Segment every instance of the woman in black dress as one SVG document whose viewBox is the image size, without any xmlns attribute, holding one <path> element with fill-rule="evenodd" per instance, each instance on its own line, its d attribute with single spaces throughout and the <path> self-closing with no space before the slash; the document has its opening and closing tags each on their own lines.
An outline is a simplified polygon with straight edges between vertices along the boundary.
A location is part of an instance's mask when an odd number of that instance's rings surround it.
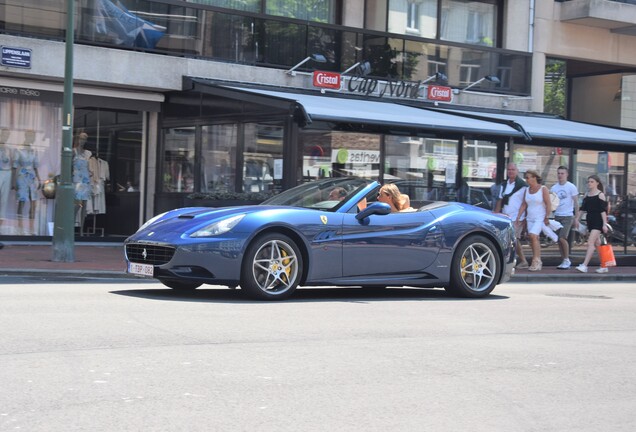
<svg viewBox="0 0 636 432">
<path fill-rule="evenodd" d="M 589 233 L 586 255 L 583 263 L 576 267 L 577 270 L 584 273 L 588 271 L 588 265 L 597 247 L 600 243 L 600 237 L 601 233 L 605 234 L 608 230 L 607 225 L 607 213 L 608 205 L 606 197 L 603 191 L 604 189 L 599 177 L 595 175 L 590 175 L 587 180 L 587 184 L 588 190 L 582 202 L 581 211 L 586 211 L 586 221 Z M 598 273 L 608 273 L 607 267 L 601 267 L 595 270 Z"/>
</svg>

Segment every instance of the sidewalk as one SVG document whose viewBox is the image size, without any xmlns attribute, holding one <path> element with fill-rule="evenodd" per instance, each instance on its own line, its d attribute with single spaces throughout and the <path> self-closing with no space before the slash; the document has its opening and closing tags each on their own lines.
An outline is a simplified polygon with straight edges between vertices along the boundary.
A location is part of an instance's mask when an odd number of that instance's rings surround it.
<svg viewBox="0 0 636 432">
<path fill-rule="evenodd" d="M 32 275 L 55 274 L 59 275 L 68 274 L 87 277 L 122 278 L 138 279 L 137 277 L 126 274 L 126 264 L 124 258 L 123 243 L 75 244 L 75 262 L 70 263 L 52 262 L 53 250 L 51 244 L 17 244 L 5 243 L 4 249 L 0 249 L 0 275 Z M 611 268 L 608 274 L 598 274 L 593 271 L 597 268 L 594 264 L 590 266 L 590 272 L 586 274 L 581 273 L 572 268 L 568 270 L 561 270 L 555 269 L 560 260 L 555 257 L 545 257 L 544 266 L 540 272 L 531 272 L 527 270 L 517 270 L 511 282 L 582 281 L 636 281 L 636 266 L 620 266 Z M 575 265 L 581 262 L 583 258 L 573 257 Z"/>
</svg>

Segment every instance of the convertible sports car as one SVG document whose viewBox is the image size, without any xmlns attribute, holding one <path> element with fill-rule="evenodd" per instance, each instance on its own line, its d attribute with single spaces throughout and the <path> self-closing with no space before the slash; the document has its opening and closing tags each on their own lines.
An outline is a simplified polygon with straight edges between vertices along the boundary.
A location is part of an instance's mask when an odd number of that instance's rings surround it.
<svg viewBox="0 0 636 432">
<path fill-rule="evenodd" d="M 462 203 L 410 200 L 416 211 L 391 213 L 389 205 L 376 200 L 380 184 L 374 181 L 350 177 L 326 179 L 301 185 L 274 196 L 260 205 L 219 208 L 190 207 L 173 210 L 152 218 L 124 243 L 129 273 L 156 278 L 168 287 L 179 290 L 192 290 L 204 284 L 225 285 L 232 288 L 239 286 L 249 297 L 265 300 L 287 299 L 298 286 L 330 285 L 372 287 L 440 287 L 455 295 L 474 298 L 487 296 L 499 283 L 509 280 L 515 263 L 513 226 L 508 218 Z M 402 192 L 410 190 L 407 184 L 398 184 Z"/>
</svg>

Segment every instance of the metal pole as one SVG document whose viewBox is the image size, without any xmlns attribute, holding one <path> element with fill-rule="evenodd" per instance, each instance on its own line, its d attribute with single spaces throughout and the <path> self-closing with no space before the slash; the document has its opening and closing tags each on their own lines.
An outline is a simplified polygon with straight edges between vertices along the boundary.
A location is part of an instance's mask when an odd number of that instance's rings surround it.
<svg viewBox="0 0 636 432">
<path fill-rule="evenodd" d="M 73 129 L 73 54 L 74 32 L 74 0 L 67 0 L 67 20 L 66 39 L 64 95 L 63 104 L 61 166 L 60 178 L 56 190 L 56 196 L 53 241 L 53 262 L 74 262 L 74 189 L 72 183 L 72 151 Z"/>
</svg>

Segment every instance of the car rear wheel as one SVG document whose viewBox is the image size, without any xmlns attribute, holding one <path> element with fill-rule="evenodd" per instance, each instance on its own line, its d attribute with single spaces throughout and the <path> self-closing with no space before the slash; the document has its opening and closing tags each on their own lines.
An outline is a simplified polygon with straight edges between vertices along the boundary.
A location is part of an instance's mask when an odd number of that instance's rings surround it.
<svg viewBox="0 0 636 432">
<path fill-rule="evenodd" d="M 170 288 L 175 290 L 182 291 L 193 291 L 202 285 L 202 283 L 192 282 L 186 282 L 171 280 L 160 280 L 161 283 Z"/>
<path fill-rule="evenodd" d="M 242 266 L 241 279 L 241 287 L 249 297 L 261 300 L 280 300 L 288 298 L 295 290 L 301 278 L 303 266 L 302 257 L 296 244 L 287 236 L 277 233 L 270 233 L 258 238 L 252 242 L 247 249 Z"/>
<path fill-rule="evenodd" d="M 463 297 L 478 298 L 488 295 L 495 287 L 500 277 L 501 269 L 499 253 L 493 242 L 483 236 L 471 236 L 461 242 L 454 255 L 451 266 L 450 285 L 445 288 L 449 293 Z"/>
</svg>

